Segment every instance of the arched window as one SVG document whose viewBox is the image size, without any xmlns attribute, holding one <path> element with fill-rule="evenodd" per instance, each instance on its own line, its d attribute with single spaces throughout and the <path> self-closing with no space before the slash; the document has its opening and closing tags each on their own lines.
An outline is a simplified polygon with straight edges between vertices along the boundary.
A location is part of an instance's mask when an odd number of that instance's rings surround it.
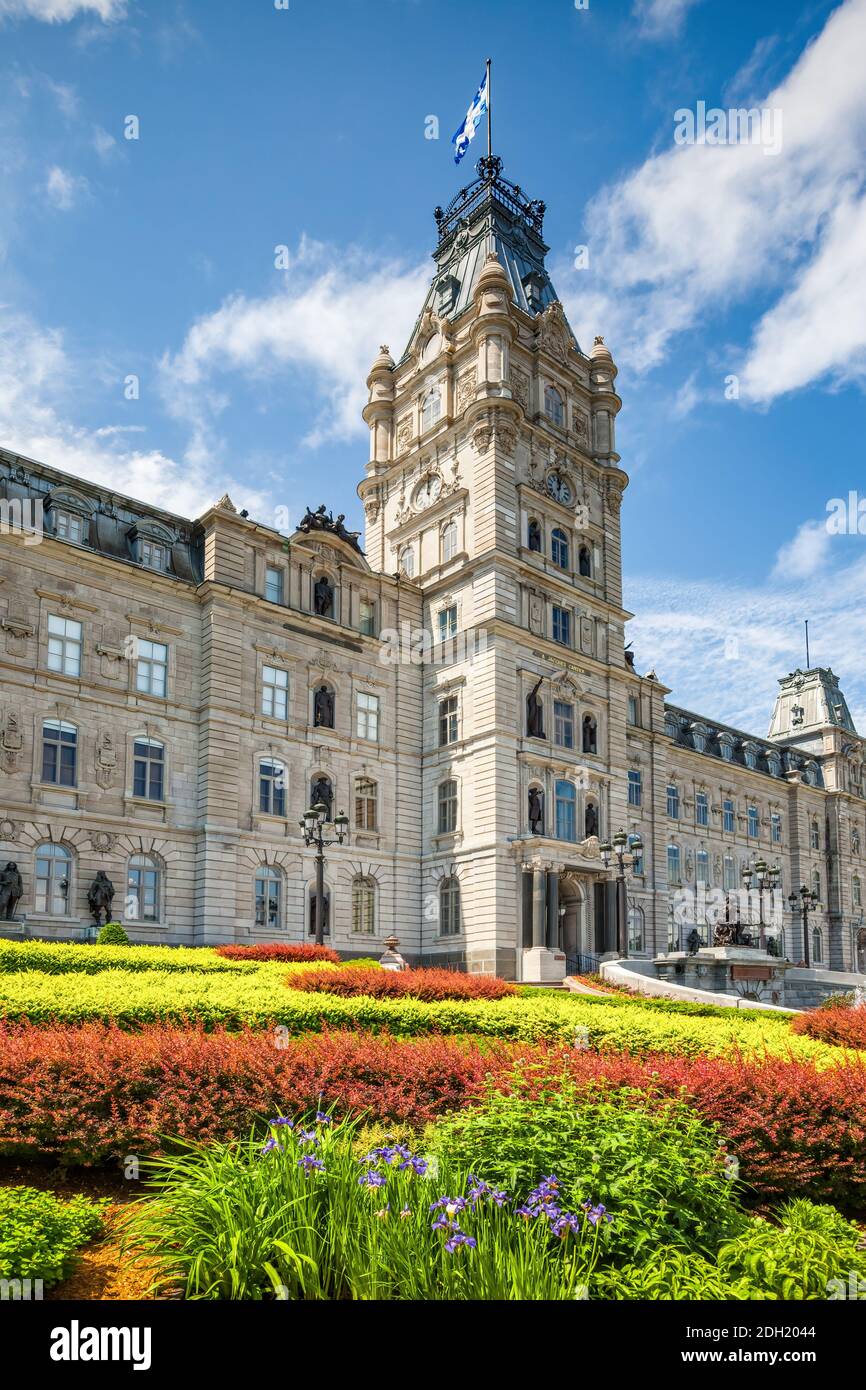
<svg viewBox="0 0 866 1390">
<path fill-rule="evenodd" d="M 530 551 L 541 552 L 542 546 L 542 536 L 541 527 L 538 521 L 534 519 L 530 519 L 528 523 L 528 547 Z"/>
<path fill-rule="evenodd" d="M 440 420 L 441 410 L 441 391 L 437 385 L 428 393 L 424 400 L 422 408 L 422 420 L 421 424 L 422 432 L 428 430 Z"/>
<path fill-rule="evenodd" d="M 402 548 L 399 554 L 398 561 L 398 567 L 409 578 L 413 577 L 415 572 L 415 563 L 414 550 L 412 546 L 407 545 Z"/>
<path fill-rule="evenodd" d="M 286 795 L 287 775 L 285 765 L 281 762 L 271 759 L 262 759 L 259 763 L 259 809 L 261 813 L 282 817 L 286 816 Z"/>
<path fill-rule="evenodd" d="M 367 778 L 357 778 L 355 784 L 355 823 L 356 829 L 364 831 L 376 831 L 378 827 L 378 805 L 377 784 L 374 780 Z"/>
<path fill-rule="evenodd" d="M 823 959 L 822 933 L 818 927 L 812 929 L 812 961 L 816 964 L 821 963 Z"/>
<path fill-rule="evenodd" d="M 60 786 L 75 787 L 77 779 L 77 729 L 75 725 L 55 720 L 45 720 L 42 727 L 42 781 Z"/>
<path fill-rule="evenodd" d="M 165 749 L 163 743 L 147 738 L 135 738 L 133 745 L 133 796 L 147 800 L 161 802 L 164 798 Z"/>
<path fill-rule="evenodd" d="M 633 905 L 628 911 L 629 952 L 643 952 L 645 948 L 645 915 L 643 909 L 637 905 Z"/>
<path fill-rule="evenodd" d="M 440 783 L 438 790 L 438 834 L 452 833 L 456 831 L 457 825 L 458 793 L 456 780 L 449 779 Z"/>
<path fill-rule="evenodd" d="M 592 573 L 592 568 L 591 553 L 589 547 L 585 545 L 580 545 L 578 553 L 578 571 L 580 576 L 585 577 L 591 577 Z"/>
<path fill-rule="evenodd" d="M 276 930 L 280 928 L 282 917 L 282 876 L 279 870 L 269 865 L 262 865 L 255 872 L 255 926 Z"/>
<path fill-rule="evenodd" d="M 440 936 L 453 936 L 459 934 L 461 930 L 461 911 L 460 888 L 458 879 L 452 876 L 441 879 L 439 893 L 440 919 Z"/>
<path fill-rule="evenodd" d="M 860 908 L 862 904 L 862 897 L 861 880 L 859 875 L 854 874 L 852 881 L 852 896 L 853 906 Z"/>
<path fill-rule="evenodd" d="M 458 530 L 456 522 L 452 521 L 443 528 L 442 535 L 442 562 L 446 563 L 452 560 L 457 553 L 458 543 Z"/>
<path fill-rule="evenodd" d="M 326 617 L 334 617 L 334 600 L 335 592 L 334 587 L 329 578 L 326 574 L 320 574 L 315 580 L 313 586 L 313 607 L 316 615 Z"/>
<path fill-rule="evenodd" d="M 556 838 L 572 842 L 576 842 L 576 790 L 573 784 L 567 781 L 557 781 L 555 785 L 555 816 Z"/>
<path fill-rule="evenodd" d="M 567 534 L 559 527 L 553 529 L 551 537 L 551 557 L 554 564 L 565 571 L 569 568 L 569 543 Z"/>
<path fill-rule="evenodd" d="M 594 716 L 590 714 L 586 714 L 583 718 L 582 723 L 582 752 L 596 754 L 597 752 L 597 722 Z"/>
<path fill-rule="evenodd" d="M 45 843 L 37 846 L 35 858 L 35 912 L 58 916 L 68 916 L 71 887 L 72 856 L 64 846 L 54 843 Z"/>
<path fill-rule="evenodd" d="M 546 385 L 544 391 L 544 407 L 546 416 L 555 424 L 561 427 L 564 425 L 564 405 L 562 396 L 554 385 Z"/>
<path fill-rule="evenodd" d="M 129 921 L 146 922 L 158 922 L 160 918 L 161 888 L 161 869 L 157 860 L 148 854 L 140 854 L 129 857 L 127 871 L 127 888 L 124 917 Z"/>
<path fill-rule="evenodd" d="M 368 935 L 374 935 L 376 928 L 376 892 L 374 879 L 364 876 L 358 876 L 353 879 L 352 890 L 352 931 Z"/>
</svg>

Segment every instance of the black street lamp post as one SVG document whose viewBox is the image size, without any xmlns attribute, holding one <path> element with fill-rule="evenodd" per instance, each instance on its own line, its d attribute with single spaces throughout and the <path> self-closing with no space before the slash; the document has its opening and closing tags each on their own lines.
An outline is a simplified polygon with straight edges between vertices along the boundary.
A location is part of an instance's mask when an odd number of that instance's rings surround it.
<svg viewBox="0 0 866 1390">
<path fill-rule="evenodd" d="M 335 844 L 343 844 L 346 837 L 349 822 L 346 814 L 342 811 L 334 818 L 335 836 L 329 839 L 324 838 L 323 830 L 328 814 L 328 807 L 322 803 L 318 803 L 308 809 L 299 823 L 302 829 L 306 846 L 315 846 L 316 856 L 315 940 L 316 945 L 324 945 L 324 850 Z"/>
<path fill-rule="evenodd" d="M 612 843 L 605 841 L 598 847 L 605 869 L 609 868 L 612 858 L 616 858 L 617 946 L 620 956 L 624 958 L 628 958 L 628 926 L 626 906 L 625 875 L 625 861 L 630 855 L 633 874 L 643 849 L 642 841 L 638 835 L 629 836 L 621 828 L 613 837 Z"/>
<path fill-rule="evenodd" d="M 765 924 L 763 909 L 764 900 L 763 895 L 765 887 L 769 887 L 771 891 L 775 889 L 778 883 L 780 872 L 778 865 L 769 866 L 763 859 L 759 859 L 754 865 L 746 865 L 742 871 L 743 886 L 748 893 L 756 884 L 759 892 L 759 941 L 761 949 L 766 949 L 766 941 Z"/>
<path fill-rule="evenodd" d="M 810 968 L 810 953 L 808 919 L 810 910 L 817 908 L 819 901 L 817 893 L 803 885 L 799 891 L 799 895 L 793 892 L 789 895 L 788 900 L 792 915 L 796 915 L 799 907 L 799 914 L 802 920 L 803 942 L 803 957 L 806 969 Z"/>
</svg>

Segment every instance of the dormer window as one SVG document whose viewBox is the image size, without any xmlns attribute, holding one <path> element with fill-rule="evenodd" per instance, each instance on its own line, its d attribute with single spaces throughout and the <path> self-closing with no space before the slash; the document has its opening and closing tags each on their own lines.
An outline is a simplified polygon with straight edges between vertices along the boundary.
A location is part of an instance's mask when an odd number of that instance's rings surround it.
<svg viewBox="0 0 866 1390">
<path fill-rule="evenodd" d="M 533 312 L 540 312 L 543 307 L 543 299 L 544 279 L 538 272 L 533 270 L 524 278 L 523 283 L 528 309 Z"/>
<path fill-rule="evenodd" d="M 86 521 L 84 517 L 75 512 L 67 510 L 57 510 L 54 515 L 54 533 L 56 537 L 78 544 L 84 544 L 86 540 Z"/>
<path fill-rule="evenodd" d="M 167 547 L 160 543 L 143 537 L 138 543 L 138 559 L 141 566 L 154 570 L 165 571 L 167 564 Z"/>
<path fill-rule="evenodd" d="M 565 418 L 563 397 L 554 385 L 546 385 L 544 392 L 544 406 L 545 414 L 550 421 L 559 427 L 563 427 Z"/>
<path fill-rule="evenodd" d="M 423 402 L 421 427 L 423 432 L 428 430 L 439 421 L 441 414 L 441 390 L 436 386 L 428 393 Z"/>
</svg>

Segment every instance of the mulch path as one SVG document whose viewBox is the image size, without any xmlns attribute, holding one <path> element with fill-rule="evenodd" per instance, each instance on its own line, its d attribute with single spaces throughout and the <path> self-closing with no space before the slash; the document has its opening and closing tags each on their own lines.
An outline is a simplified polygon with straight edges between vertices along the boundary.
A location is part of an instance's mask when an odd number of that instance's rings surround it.
<svg viewBox="0 0 866 1390">
<path fill-rule="evenodd" d="M 105 1228 L 102 1235 L 80 1249 L 71 1276 L 44 1293 L 45 1300 L 63 1301 L 68 1300 L 112 1301 L 151 1299 L 155 1296 L 148 1292 L 157 1262 L 139 1261 L 133 1262 L 121 1249 L 120 1220 L 128 1203 L 142 1196 L 141 1185 L 125 1179 L 119 1170 L 94 1168 L 60 1169 L 45 1161 L 0 1158 L 0 1186 L 25 1185 L 51 1191 L 61 1199 L 81 1194 L 91 1198 L 110 1198 L 111 1202 L 105 1212 Z"/>
</svg>

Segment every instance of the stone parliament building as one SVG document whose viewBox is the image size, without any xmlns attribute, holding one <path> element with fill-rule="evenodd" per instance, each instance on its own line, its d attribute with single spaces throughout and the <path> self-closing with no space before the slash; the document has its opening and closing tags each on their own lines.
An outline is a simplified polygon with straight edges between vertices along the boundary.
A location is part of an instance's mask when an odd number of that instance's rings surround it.
<svg viewBox="0 0 866 1390">
<path fill-rule="evenodd" d="M 616 451 L 617 365 L 600 337 L 587 352 L 576 343 L 545 267 L 544 207 L 503 176 L 499 159 L 483 158 L 474 181 L 436 214 L 435 275 L 406 349 L 397 362 L 383 346 L 368 375 L 369 460 L 358 489 L 366 517 L 363 542 L 321 506 L 289 538 L 238 511 L 226 495 L 194 521 L 163 512 L 0 449 L 0 857 L 21 871 L 21 898 L 0 933 L 79 940 L 88 933 L 88 888 L 102 869 L 116 887 L 112 914 L 136 941 L 200 944 L 310 939 L 315 911 L 314 861 L 298 822 L 312 800 L 349 815 L 348 839 L 327 852 L 324 911 L 329 940 L 348 956 L 378 954 L 383 938 L 396 933 L 406 958 L 527 979 L 527 952 L 545 947 L 569 956 L 601 954 L 615 945 L 616 890 L 598 846 L 620 828 L 644 843 L 627 883 L 629 954 L 651 958 L 681 945 L 690 928 L 708 940 L 699 908 L 684 924 L 673 903 L 691 888 L 737 890 L 744 867 L 762 859 L 780 867 L 780 953 L 797 962 L 804 953 L 801 919 L 787 909 L 787 894 L 807 884 L 819 901 L 808 922 L 812 963 L 834 970 L 866 969 L 862 903 L 866 825 L 864 745 L 830 669 L 798 670 L 782 679 L 767 737 L 754 736 L 670 704 L 656 673 L 639 674 L 624 641 L 619 514 L 628 480 Z"/>
</svg>

